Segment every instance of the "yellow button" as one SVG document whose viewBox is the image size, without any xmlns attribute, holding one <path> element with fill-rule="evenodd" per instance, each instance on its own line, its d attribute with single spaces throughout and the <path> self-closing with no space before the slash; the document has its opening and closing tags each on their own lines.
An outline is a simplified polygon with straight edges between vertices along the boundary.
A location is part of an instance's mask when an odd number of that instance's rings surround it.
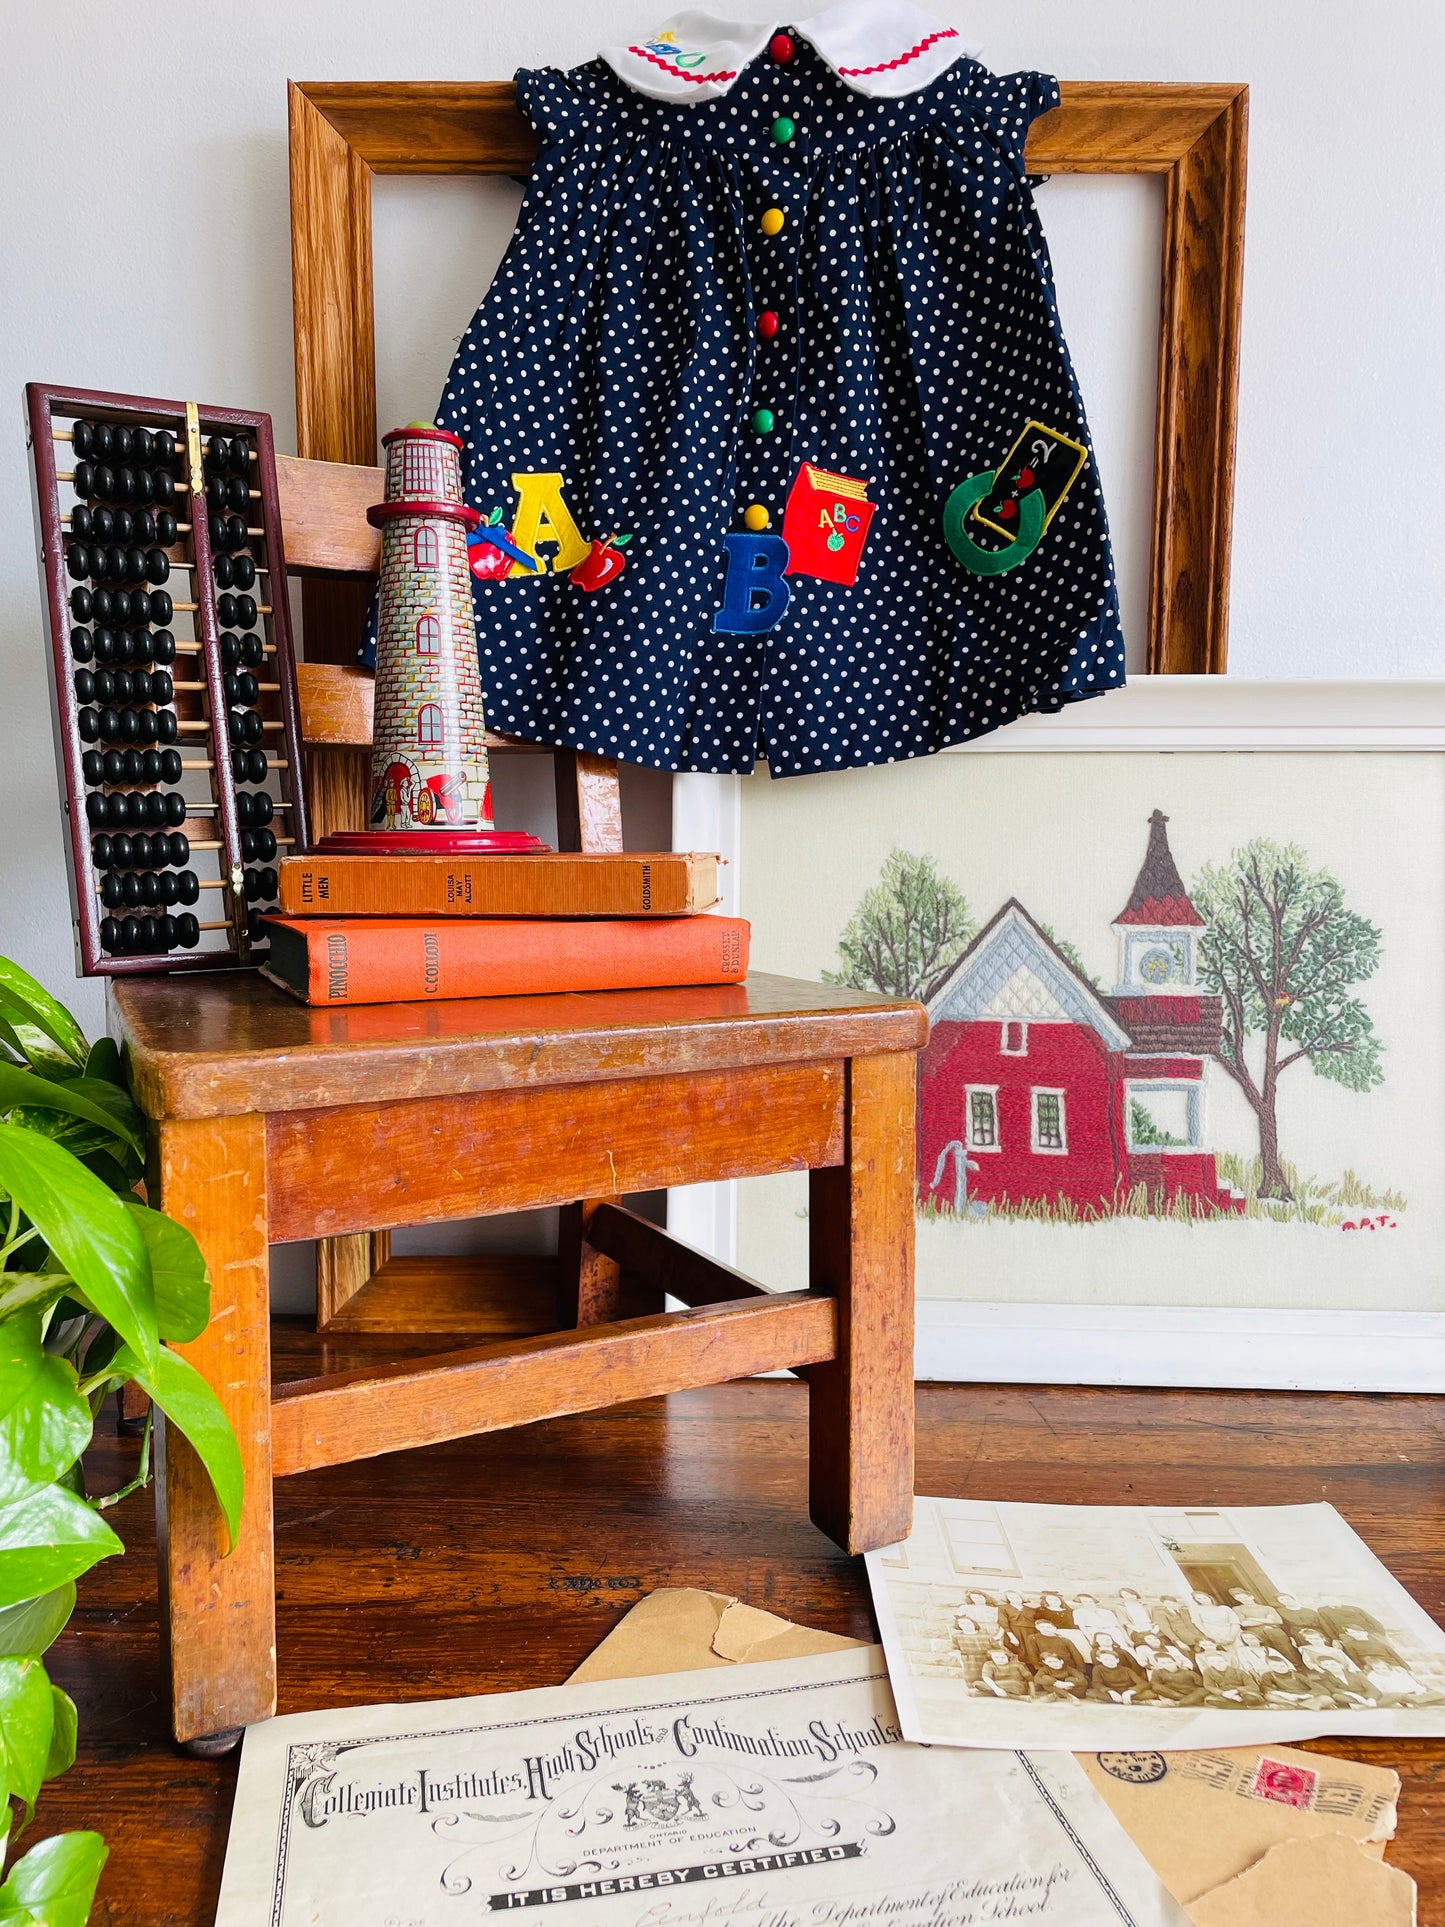
<svg viewBox="0 0 1445 1927">
<path fill-rule="evenodd" d="M 753 532 L 760 532 L 767 529 L 771 518 L 768 510 L 762 504 L 752 504 L 745 509 L 743 516 L 744 527 Z"/>
<path fill-rule="evenodd" d="M 760 225 L 763 233 L 769 236 L 774 236 L 782 230 L 785 222 L 785 215 L 781 208 L 774 206 L 766 210 L 761 217 Z"/>
</svg>

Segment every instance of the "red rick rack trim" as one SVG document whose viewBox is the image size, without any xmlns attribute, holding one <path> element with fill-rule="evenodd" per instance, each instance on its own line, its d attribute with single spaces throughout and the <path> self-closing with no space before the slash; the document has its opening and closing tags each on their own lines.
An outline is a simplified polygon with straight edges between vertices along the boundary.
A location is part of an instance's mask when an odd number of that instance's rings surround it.
<svg viewBox="0 0 1445 1927">
<path fill-rule="evenodd" d="M 628 52 L 651 62 L 674 76 L 698 85 L 718 81 L 729 81 L 737 77 L 737 70 L 720 70 L 705 74 L 690 73 L 642 47 L 630 46 Z"/>
<path fill-rule="evenodd" d="M 862 77 L 898 68 L 924 52 L 937 42 L 958 37 L 957 30 L 943 29 L 929 36 L 901 55 L 887 62 L 872 66 L 855 68 L 841 67 L 837 69 L 840 77 Z"/>
</svg>

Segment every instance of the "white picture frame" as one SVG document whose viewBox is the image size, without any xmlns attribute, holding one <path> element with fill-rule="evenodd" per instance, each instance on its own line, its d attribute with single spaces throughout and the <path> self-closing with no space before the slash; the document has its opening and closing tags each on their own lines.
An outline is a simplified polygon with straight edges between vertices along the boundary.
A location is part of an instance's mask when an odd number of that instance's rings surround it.
<svg viewBox="0 0 1445 1927">
<path fill-rule="evenodd" d="M 922 1298 L 917 1307 L 916 1375 L 925 1380 L 1380 1391 L 1430 1393 L 1445 1391 L 1445 1311 L 1316 1310 L 963 1301 Z M 1141 678 L 1104 700 L 1071 706 L 1058 715 L 1031 717 L 943 755 L 1247 750 L 1445 752 L 1445 680 L 1286 681 L 1174 676 Z M 746 882 L 742 864 L 747 784 L 760 778 L 684 775 L 674 781 L 674 847 L 718 850 L 724 857 L 722 910 L 746 914 Z M 737 1185 L 728 1182 L 672 1192 L 668 1223 L 676 1234 L 729 1264 L 737 1261 Z"/>
</svg>

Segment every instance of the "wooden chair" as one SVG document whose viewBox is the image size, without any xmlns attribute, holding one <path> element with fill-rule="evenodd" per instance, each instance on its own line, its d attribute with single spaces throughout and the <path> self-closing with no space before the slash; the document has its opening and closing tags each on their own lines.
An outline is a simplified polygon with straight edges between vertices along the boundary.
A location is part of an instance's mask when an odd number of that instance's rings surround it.
<svg viewBox="0 0 1445 1927">
<path fill-rule="evenodd" d="M 856 1552 L 905 1538 L 911 1523 L 913 1470 L 912 1303 L 916 1055 L 928 1028 L 920 1004 L 754 973 L 743 985 L 310 1010 L 251 973 L 110 980 L 111 1026 L 152 1129 L 151 1195 L 197 1235 L 213 1280 L 211 1325 L 184 1352 L 218 1391 L 239 1437 L 248 1485 L 239 1541 L 228 1557 L 208 1482 L 188 1445 L 158 1424 L 158 1550 L 175 1735 L 194 1752 L 219 1754 L 276 1707 L 272 1478 L 774 1369 L 804 1370 L 810 1385 L 810 1515 L 839 1545 Z M 430 1263 L 408 1274 L 384 1249 L 393 1228 L 554 1205 L 563 1207 L 561 1250 L 549 1278 L 533 1260 L 530 1302 L 513 1297 L 507 1338 L 272 1385 L 267 1256 L 270 1242 L 322 1239 L 321 1325 L 354 1329 L 496 1329 L 496 1282 Z M 809 1280 L 807 1289 L 773 1294 L 621 1206 L 622 1194 L 791 1169 L 810 1171 Z M 378 471 L 286 462 L 281 479 L 288 552 L 298 568 L 364 576 L 374 557 L 361 510 L 378 496 Z M 355 808 L 369 688 L 359 672 L 315 664 L 301 674 L 319 815 Z M 591 850 L 620 846 L 616 766 L 579 753 L 556 760 L 564 839 Z"/>
</svg>

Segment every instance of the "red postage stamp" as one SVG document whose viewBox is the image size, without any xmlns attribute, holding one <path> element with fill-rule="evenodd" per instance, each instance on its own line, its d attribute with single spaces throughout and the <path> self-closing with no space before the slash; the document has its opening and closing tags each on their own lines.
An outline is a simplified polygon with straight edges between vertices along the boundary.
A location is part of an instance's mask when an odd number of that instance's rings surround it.
<svg viewBox="0 0 1445 1927">
<path fill-rule="evenodd" d="M 1276 1760 L 1262 1755 L 1257 1764 L 1251 1791 L 1254 1797 L 1307 1810 L 1314 1806 L 1319 1777 L 1316 1771 Z"/>
</svg>

